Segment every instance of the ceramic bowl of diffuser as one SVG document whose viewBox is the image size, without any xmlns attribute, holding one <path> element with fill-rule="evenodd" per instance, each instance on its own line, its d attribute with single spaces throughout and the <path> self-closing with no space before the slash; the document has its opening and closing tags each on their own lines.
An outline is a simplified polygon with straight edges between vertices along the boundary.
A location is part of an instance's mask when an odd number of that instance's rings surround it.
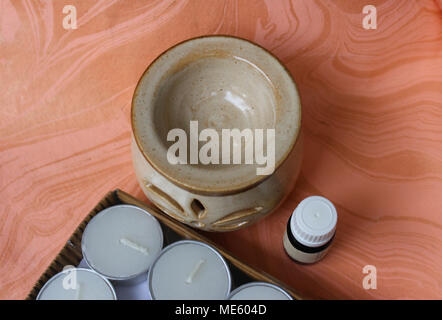
<svg viewBox="0 0 442 320">
<path fill-rule="evenodd" d="M 184 41 L 167 50 L 151 63 L 139 80 L 133 96 L 131 115 L 133 137 L 132 142 L 132 156 L 136 176 L 146 196 L 159 208 L 172 217 L 193 227 L 209 231 L 230 231 L 249 225 L 273 211 L 292 190 L 300 169 L 302 157 L 301 106 L 296 86 L 288 71 L 272 54 L 252 42 L 229 36 L 207 36 Z"/>
</svg>

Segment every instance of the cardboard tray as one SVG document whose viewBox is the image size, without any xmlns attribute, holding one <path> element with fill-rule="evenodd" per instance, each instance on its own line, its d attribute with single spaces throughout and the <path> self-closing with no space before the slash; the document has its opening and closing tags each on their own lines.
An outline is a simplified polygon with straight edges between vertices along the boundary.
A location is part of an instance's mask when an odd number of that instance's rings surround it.
<svg viewBox="0 0 442 320">
<path fill-rule="evenodd" d="M 163 230 L 164 236 L 164 246 L 179 240 L 188 239 L 197 240 L 208 244 L 216 248 L 225 259 L 229 265 L 232 276 L 232 290 L 237 287 L 247 282 L 254 281 L 262 281 L 272 283 L 281 287 L 291 294 L 294 299 L 298 300 L 302 299 L 301 295 L 291 288 L 285 285 L 273 277 L 243 262 L 218 245 L 191 228 L 171 218 L 154 207 L 143 202 L 118 189 L 108 193 L 95 207 L 81 223 L 72 235 L 63 248 L 35 284 L 26 299 L 30 300 L 34 300 L 45 283 L 54 275 L 62 271 L 64 266 L 69 265 L 77 266 L 83 258 L 81 248 L 81 243 L 82 235 L 88 222 L 99 212 L 108 207 L 119 204 L 129 204 L 137 206 L 147 210 L 158 219 Z"/>
</svg>

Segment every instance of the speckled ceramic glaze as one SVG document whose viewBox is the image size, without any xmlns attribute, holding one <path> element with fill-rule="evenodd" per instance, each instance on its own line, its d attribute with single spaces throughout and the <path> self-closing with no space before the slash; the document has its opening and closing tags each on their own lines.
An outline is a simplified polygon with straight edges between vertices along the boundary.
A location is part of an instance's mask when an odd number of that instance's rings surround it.
<svg viewBox="0 0 442 320">
<path fill-rule="evenodd" d="M 132 120 L 133 138 L 132 149 L 135 172 L 143 190 L 150 200 L 169 215 L 194 227 L 212 231 L 229 231 L 248 225 L 276 208 L 293 187 L 301 165 L 302 143 L 300 128 L 301 120 L 301 107 L 296 87 L 290 75 L 277 59 L 267 51 L 249 41 L 227 36 L 210 36 L 192 39 L 181 43 L 166 51 L 151 64 L 141 78 L 135 90 L 132 103 Z M 257 175 L 256 169 L 264 165 L 254 164 L 188 164 L 171 164 L 167 158 L 167 151 L 174 141 L 167 141 L 168 132 L 178 127 L 190 136 L 190 121 L 198 121 L 198 131 L 208 128 L 214 129 L 222 136 L 221 129 L 275 129 L 275 169 L 271 175 Z M 264 139 L 264 151 L 268 149 Z"/>
</svg>

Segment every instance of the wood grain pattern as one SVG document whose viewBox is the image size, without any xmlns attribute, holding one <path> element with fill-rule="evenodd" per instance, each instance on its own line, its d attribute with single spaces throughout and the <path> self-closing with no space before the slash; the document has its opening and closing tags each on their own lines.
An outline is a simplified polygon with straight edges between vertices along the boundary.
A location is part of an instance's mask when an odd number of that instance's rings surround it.
<svg viewBox="0 0 442 320">
<path fill-rule="evenodd" d="M 148 64 L 165 49 L 182 40 L 204 34 L 231 34 L 252 40 L 270 50 L 286 64 L 297 82 L 302 99 L 305 134 L 305 158 L 298 186 L 277 212 L 256 224 L 241 231 L 208 235 L 246 261 L 281 279 L 305 295 L 318 298 L 442 298 L 442 214 L 442 0 L 275 1 L 167 0 L 160 1 L 74 0 L 67 3 L 77 6 L 78 30 L 65 30 L 62 26 L 64 1 L 24 0 L 0 0 L 0 299 L 19 299 L 25 296 L 77 226 L 104 194 L 118 187 L 144 200 L 133 173 L 130 154 L 130 101 L 136 82 Z M 339 214 L 338 231 L 335 245 L 325 259 L 312 266 L 296 265 L 283 252 L 282 237 L 286 221 L 299 201 L 312 193 L 325 196 L 336 204 Z M 363 30 L 362 25 L 362 6 L 375 4 L 378 14 L 378 30 Z M 378 267 L 377 290 L 364 290 L 362 268 L 368 264 Z"/>
</svg>

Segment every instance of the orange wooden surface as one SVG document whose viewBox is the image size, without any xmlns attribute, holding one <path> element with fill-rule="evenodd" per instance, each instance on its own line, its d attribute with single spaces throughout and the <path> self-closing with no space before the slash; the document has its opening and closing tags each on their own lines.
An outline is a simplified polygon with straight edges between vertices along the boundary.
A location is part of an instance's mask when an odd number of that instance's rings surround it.
<svg viewBox="0 0 442 320">
<path fill-rule="evenodd" d="M 277 212 L 249 228 L 231 233 L 209 235 L 246 261 L 267 271 L 300 291 L 315 298 L 442 298 L 442 0 L 370 0 L 220 1 L 216 0 L 158 1 L 77 0 L 73 1 L 0 0 L 0 298 L 23 298 L 81 220 L 106 192 L 117 187 L 145 200 L 133 174 L 130 152 L 130 101 L 136 82 L 148 64 L 165 49 L 182 40 L 199 35 L 220 33 L 240 36 L 254 41 L 270 50 L 286 64 L 297 82 L 303 103 L 303 120 L 305 132 L 305 158 L 299 182 L 290 197 Z M 306 266 L 293 263 L 284 253 L 281 240 L 286 221 L 299 201 L 312 193 L 326 196 L 336 204 L 339 213 L 338 232 L 335 244 L 327 257 L 316 265 Z M 376 5 L 378 17 L 376 30 L 362 29 L 362 7 L 367 4 Z M 78 30 L 64 30 L 62 7 L 67 4 L 76 5 L 78 17 Z M 368 264 L 377 266 L 377 290 L 364 290 L 362 268 Z"/>
</svg>

